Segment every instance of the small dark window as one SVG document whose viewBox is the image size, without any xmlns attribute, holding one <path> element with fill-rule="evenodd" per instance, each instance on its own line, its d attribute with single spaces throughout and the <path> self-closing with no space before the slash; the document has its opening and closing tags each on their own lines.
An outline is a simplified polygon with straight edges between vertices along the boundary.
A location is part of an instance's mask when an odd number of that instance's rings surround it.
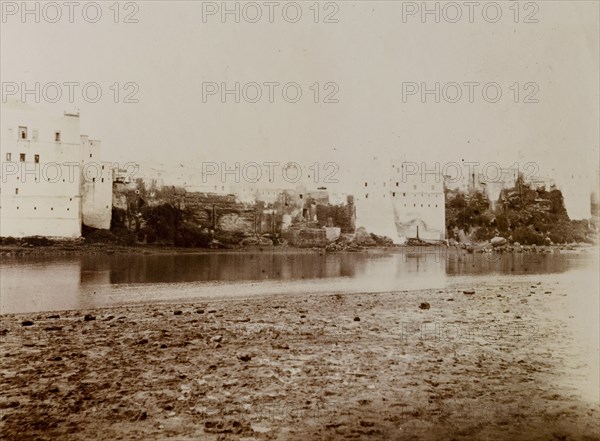
<svg viewBox="0 0 600 441">
<path fill-rule="evenodd" d="M 37 154 L 35 155 L 34 156 L 34 161 L 35 163 L 39 163 L 39 155 Z"/>
<path fill-rule="evenodd" d="M 103 183 L 104 182 L 104 178 L 101 178 L 101 182 Z"/>
<path fill-rule="evenodd" d="M 61 132 L 57 131 L 55 133 L 55 142 L 60 142 L 61 140 Z"/>
<path fill-rule="evenodd" d="M 368 184 L 366 181 L 364 184 L 364 187 L 367 187 L 368 185 Z"/>
<path fill-rule="evenodd" d="M 400 186 L 399 185 L 398 181 L 397 183 L 396 181 L 396 187 Z"/>
<path fill-rule="evenodd" d="M 26 155 L 23 153 L 21 153 L 20 156 L 20 162 L 25 162 L 26 159 Z"/>
<path fill-rule="evenodd" d="M 15 188 L 15 194 L 18 195 L 19 193 L 19 188 Z"/>
<path fill-rule="evenodd" d="M 27 139 L 27 127 L 21 126 L 19 128 L 19 139 Z"/>
<path fill-rule="evenodd" d="M 392 196 L 395 197 L 396 195 L 395 191 L 394 193 L 393 191 Z"/>
<path fill-rule="evenodd" d="M 89 157 L 92 158 L 92 153 L 90 153 Z"/>
</svg>

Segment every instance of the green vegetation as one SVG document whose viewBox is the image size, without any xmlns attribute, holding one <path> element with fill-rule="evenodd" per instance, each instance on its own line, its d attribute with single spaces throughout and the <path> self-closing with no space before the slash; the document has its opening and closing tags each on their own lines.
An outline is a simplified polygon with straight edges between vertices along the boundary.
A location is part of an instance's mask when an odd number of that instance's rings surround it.
<svg viewBox="0 0 600 441">
<path fill-rule="evenodd" d="M 518 242 L 525 245 L 538 245 L 593 242 L 595 238 L 595 228 L 587 221 L 570 221 L 564 206 L 562 193 L 556 187 L 548 191 L 544 188 L 533 189 L 526 185 L 520 176 L 514 188 L 503 190 L 493 210 L 487 197 L 481 192 L 464 193 L 451 190 L 446 190 L 446 224 L 449 238 L 458 239 L 457 233 L 460 229 L 473 241 L 485 241 L 497 236 L 502 236 L 513 242 Z"/>
</svg>

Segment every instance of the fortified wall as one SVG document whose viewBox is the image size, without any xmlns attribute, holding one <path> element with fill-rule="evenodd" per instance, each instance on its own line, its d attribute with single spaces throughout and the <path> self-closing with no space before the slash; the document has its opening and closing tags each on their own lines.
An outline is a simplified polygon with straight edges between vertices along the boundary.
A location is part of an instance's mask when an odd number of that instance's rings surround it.
<svg viewBox="0 0 600 441">
<path fill-rule="evenodd" d="M 347 204 L 339 205 L 330 204 L 327 192 L 301 193 L 290 191 L 279 191 L 276 197 L 271 197 L 266 201 L 261 199 L 259 191 L 253 200 L 247 199 L 243 202 L 234 194 L 220 194 L 197 192 L 190 192 L 178 187 L 147 188 L 142 181 L 133 183 L 115 182 L 113 186 L 113 206 L 124 213 L 127 228 L 138 233 L 144 226 L 143 212 L 145 207 L 156 207 L 168 205 L 178 210 L 185 217 L 185 222 L 208 232 L 228 233 L 246 237 L 261 236 L 284 239 L 293 246 L 325 246 L 331 238 L 327 239 L 326 227 L 344 233 L 353 233 L 355 226 L 355 212 L 352 197 L 347 198 Z"/>
</svg>

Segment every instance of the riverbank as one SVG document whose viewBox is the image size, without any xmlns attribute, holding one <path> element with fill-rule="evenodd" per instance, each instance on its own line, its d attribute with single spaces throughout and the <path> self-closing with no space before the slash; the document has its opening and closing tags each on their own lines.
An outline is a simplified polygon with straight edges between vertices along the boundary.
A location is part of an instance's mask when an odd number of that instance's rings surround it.
<svg viewBox="0 0 600 441">
<path fill-rule="evenodd" d="M 223 248 L 185 248 L 166 245 L 147 244 L 129 245 L 106 243 L 86 243 L 83 239 L 63 240 L 50 240 L 38 237 L 39 241 L 22 239 L 14 242 L 0 244 L 0 257 L 39 256 L 68 256 L 91 255 L 132 254 L 200 254 L 231 252 L 258 252 L 267 251 L 276 253 L 313 252 L 311 251 L 332 253 L 339 252 L 355 252 L 378 251 L 403 252 L 418 254 L 437 254 L 441 256 L 448 254 L 459 254 L 480 253 L 497 256 L 504 254 L 537 254 L 583 252 L 597 248 L 597 245 L 585 244 L 552 245 L 544 246 L 507 246 L 496 248 L 479 244 L 459 244 L 452 246 L 437 244 L 376 246 L 361 246 L 355 245 L 351 247 L 296 247 L 288 245 L 242 246 Z"/>
<path fill-rule="evenodd" d="M 491 281 L 439 290 L 423 290 L 393 293 L 310 295 L 143 305 L 94 310 L 1 316 L 2 350 L 0 365 L 2 395 L 0 429 L 5 439 L 103 439 L 252 440 L 417 439 L 498 440 L 599 439 L 599 408 L 584 392 L 594 387 L 582 374 L 593 368 L 594 353 L 574 328 L 582 319 L 572 306 L 598 295 L 591 286 L 579 288 L 569 283 L 546 282 L 542 276 L 538 282 L 515 278 L 515 282 L 498 284 Z"/>
</svg>

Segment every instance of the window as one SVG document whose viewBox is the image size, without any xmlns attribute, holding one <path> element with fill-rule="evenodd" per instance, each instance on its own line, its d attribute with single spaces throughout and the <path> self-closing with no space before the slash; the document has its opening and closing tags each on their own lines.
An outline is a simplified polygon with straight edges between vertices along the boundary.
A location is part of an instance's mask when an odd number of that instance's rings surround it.
<svg viewBox="0 0 600 441">
<path fill-rule="evenodd" d="M 368 195 L 369 197 L 368 192 L 365 196 L 365 199 L 368 199 Z"/>
<path fill-rule="evenodd" d="M 20 162 L 25 162 L 26 159 L 26 155 L 24 153 L 20 153 Z"/>
<path fill-rule="evenodd" d="M 397 183 L 396 181 L 396 187 L 400 186 L 399 185 L 398 181 Z"/>
<path fill-rule="evenodd" d="M 403 197 L 407 196 L 406 195 L 406 193 L 403 193 Z"/>
<path fill-rule="evenodd" d="M 104 178 L 101 178 L 101 182 L 103 183 L 104 182 Z"/>
<path fill-rule="evenodd" d="M 6 153 L 6 161 L 11 161 L 12 155 L 11 153 Z"/>
<path fill-rule="evenodd" d="M 90 153 L 89 157 L 92 158 L 92 153 Z"/>
<path fill-rule="evenodd" d="M 364 184 L 364 187 L 367 187 L 368 185 L 368 184 L 366 181 Z"/>
<path fill-rule="evenodd" d="M 18 195 L 19 193 L 19 188 L 15 188 L 15 195 Z"/>
<path fill-rule="evenodd" d="M 55 142 L 61 142 L 61 133 L 60 131 L 56 131 L 55 134 Z"/>
<path fill-rule="evenodd" d="M 34 157 L 34 161 L 35 163 L 39 163 L 39 154 L 35 154 Z"/>
<path fill-rule="evenodd" d="M 394 191 L 392 194 L 393 197 L 396 197 L 396 193 Z"/>
<path fill-rule="evenodd" d="M 96 177 L 92 178 L 92 182 L 95 183 L 96 178 L 94 178 Z"/>
<path fill-rule="evenodd" d="M 19 139 L 27 139 L 27 127 L 21 126 L 19 128 Z"/>
</svg>

